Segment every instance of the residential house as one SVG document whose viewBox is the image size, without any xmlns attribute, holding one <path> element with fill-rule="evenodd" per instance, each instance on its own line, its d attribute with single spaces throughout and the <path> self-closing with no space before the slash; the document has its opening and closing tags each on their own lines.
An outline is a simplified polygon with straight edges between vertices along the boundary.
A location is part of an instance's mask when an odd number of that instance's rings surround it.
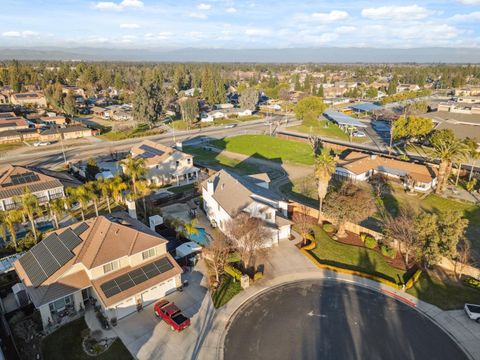
<svg viewBox="0 0 480 360">
<path fill-rule="evenodd" d="M 107 115 L 109 118 L 109 114 L 107 109 L 99 106 L 94 106 L 90 109 L 93 114 L 98 117 L 105 118 Z"/>
<path fill-rule="evenodd" d="M 216 104 L 214 105 L 214 109 L 218 110 L 231 109 L 235 106 L 234 105 L 229 103 L 225 103 L 223 104 Z"/>
<path fill-rule="evenodd" d="M 9 119 L 18 118 L 18 117 L 15 113 L 10 111 L 11 112 L 0 112 L 0 119 Z"/>
<path fill-rule="evenodd" d="M 221 170 L 202 183 L 202 187 L 203 207 L 208 218 L 212 225 L 217 227 L 224 233 L 227 229 L 227 225 L 230 220 L 234 218 L 241 212 L 246 212 L 251 216 L 257 218 L 262 219 L 270 234 L 266 239 L 265 246 L 270 247 L 277 244 L 282 240 L 290 237 L 292 223 L 287 218 L 287 202 L 273 192 L 269 190 L 269 180 L 268 175 L 264 174 L 253 175 L 244 177 L 225 170 Z"/>
<path fill-rule="evenodd" d="M 418 85 L 414 84 L 399 84 L 397 87 L 397 93 L 408 91 L 416 91 L 420 90 L 420 87 Z"/>
<path fill-rule="evenodd" d="M 81 96 L 79 97 L 85 98 L 86 96 L 84 89 L 76 86 L 68 85 L 62 85 L 62 93 L 64 94 L 68 94 L 69 92 L 76 96 Z"/>
<path fill-rule="evenodd" d="M 37 141 L 40 136 L 37 129 L 29 128 L 27 129 L 10 130 L 4 131 L 0 131 L 0 144 L 16 143 L 26 141 Z"/>
<path fill-rule="evenodd" d="M 358 181 L 367 181 L 373 174 L 381 174 L 395 181 L 401 182 L 407 190 L 426 192 L 434 189 L 437 183 L 437 171 L 431 167 L 406 161 L 402 161 L 390 158 L 364 153 L 352 151 L 342 160 L 337 163 L 335 173 L 338 177 Z"/>
<path fill-rule="evenodd" d="M 471 104 L 466 106 L 463 104 L 452 102 L 444 102 L 438 104 L 437 111 L 443 112 L 447 112 L 461 114 L 471 115 L 480 114 L 480 104 L 472 103 Z"/>
<path fill-rule="evenodd" d="M 141 144 L 133 147 L 130 152 L 133 158 L 144 158 L 147 169 L 146 177 L 147 181 L 156 185 L 160 185 L 173 184 L 178 185 L 192 183 L 198 179 L 199 169 L 193 165 L 193 156 L 182 152 L 173 148 L 148 140 L 144 140 Z"/>
<path fill-rule="evenodd" d="M 88 127 L 80 126 L 71 126 L 67 127 L 52 127 L 48 129 L 40 131 L 40 141 L 58 141 L 62 139 L 67 140 L 89 137 L 94 135 L 94 131 Z"/>
<path fill-rule="evenodd" d="M 0 166 L 0 210 L 6 211 L 16 208 L 15 198 L 22 195 L 27 188 L 31 193 L 37 197 L 40 204 L 45 204 L 53 199 L 65 197 L 64 186 L 59 180 L 53 177 L 45 175 L 32 169 L 26 167 L 14 165 Z"/>
<path fill-rule="evenodd" d="M 58 116 L 54 115 L 56 116 L 45 116 L 40 118 L 40 122 L 43 124 L 48 125 L 65 125 L 67 122 L 65 117 L 63 116 Z"/>
<path fill-rule="evenodd" d="M 31 301 L 40 313 L 44 329 L 68 321 L 69 316 L 79 312 L 94 300 L 108 320 L 123 318 L 140 310 L 147 305 L 175 291 L 181 284 L 181 268 L 169 254 L 166 249 L 167 241 L 151 230 L 147 226 L 123 213 L 102 216 L 52 232 L 41 242 L 32 248 L 13 265 Z"/>
<path fill-rule="evenodd" d="M 12 104 L 22 106 L 33 105 L 37 107 L 46 107 L 47 105 L 46 99 L 44 95 L 42 93 L 36 92 L 31 92 L 27 93 L 15 93 L 10 96 L 10 100 Z"/>
<path fill-rule="evenodd" d="M 480 96 L 480 87 L 476 86 L 472 86 L 470 87 L 466 87 L 458 89 L 454 89 L 454 95 L 457 96 Z"/>
<path fill-rule="evenodd" d="M 29 124 L 27 120 L 21 117 L 16 117 L 12 118 L 0 118 L 0 131 L 16 130 L 23 129 L 27 129 L 29 128 Z"/>
</svg>

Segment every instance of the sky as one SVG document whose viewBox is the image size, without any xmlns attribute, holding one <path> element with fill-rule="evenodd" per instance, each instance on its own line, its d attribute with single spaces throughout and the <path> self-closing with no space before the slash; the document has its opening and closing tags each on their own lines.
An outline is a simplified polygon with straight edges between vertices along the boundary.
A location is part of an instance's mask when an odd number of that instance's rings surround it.
<svg viewBox="0 0 480 360">
<path fill-rule="evenodd" d="M 378 1 L 350 0 L 346 1 L 256 0 L 123 0 L 101 1 L 75 0 L 0 0 L 0 46 L 33 46 L 147 48 L 163 49 L 192 47 L 241 49 L 268 48 L 324 47 L 328 46 L 351 47 L 404 48 L 437 46 L 446 47 L 480 47 L 480 0 L 396 1 Z"/>
</svg>

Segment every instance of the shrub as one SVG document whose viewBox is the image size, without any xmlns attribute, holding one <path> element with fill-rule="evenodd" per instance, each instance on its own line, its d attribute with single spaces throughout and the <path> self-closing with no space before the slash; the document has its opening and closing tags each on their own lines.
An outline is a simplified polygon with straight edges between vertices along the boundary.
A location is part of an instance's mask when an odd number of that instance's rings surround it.
<svg viewBox="0 0 480 360">
<path fill-rule="evenodd" d="M 261 272 L 256 272 L 254 275 L 254 280 L 253 278 L 254 282 L 255 282 L 263 278 L 263 273 Z"/>
<path fill-rule="evenodd" d="M 383 256 L 394 259 L 397 253 L 396 249 L 393 248 L 387 245 L 382 245 L 381 248 L 381 252 Z"/>
<path fill-rule="evenodd" d="M 224 268 L 225 273 L 226 273 L 231 276 L 236 280 L 240 281 L 242 274 L 242 272 L 232 266 L 228 265 L 227 264 Z"/>
<path fill-rule="evenodd" d="M 464 282 L 467 286 L 477 289 L 480 289 L 480 281 L 476 279 L 472 278 L 467 278 L 469 279 L 465 279 Z"/>
<path fill-rule="evenodd" d="M 422 270 L 418 269 L 413 275 L 407 282 L 405 285 L 405 287 L 407 290 L 411 288 L 417 282 L 419 278 L 422 273 Z"/>
<path fill-rule="evenodd" d="M 365 237 L 365 246 L 370 249 L 374 249 L 377 245 L 377 240 L 373 237 L 368 235 L 366 236 Z"/>
<path fill-rule="evenodd" d="M 364 233 L 361 233 L 360 236 L 360 240 L 361 238 L 362 242 L 365 242 L 365 239 L 368 234 Z"/>
<path fill-rule="evenodd" d="M 327 223 L 323 225 L 323 230 L 328 233 L 330 233 L 334 232 L 334 226 L 332 224 L 328 223 Z"/>
</svg>

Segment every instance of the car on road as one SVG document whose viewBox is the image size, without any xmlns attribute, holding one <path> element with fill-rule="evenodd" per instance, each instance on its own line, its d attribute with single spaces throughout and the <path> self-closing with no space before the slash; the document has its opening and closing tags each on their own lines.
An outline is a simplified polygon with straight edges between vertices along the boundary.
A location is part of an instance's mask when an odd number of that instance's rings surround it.
<svg viewBox="0 0 480 360">
<path fill-rule="evenodd" d="M 154 305 L 154 311 L 156 316 L 162 319 L 170 325 L 171 329 L 177 331 L 181 331 L 190 326 L 190 319 L 184 315 L 178 307 L 174 303 L 167 300 L 162 300 Z"/>
<path fill-rule="evenodd" d="M 464 306 L 464 309 L 466 313 L 469 318 L 478 322 L 479 324 L 480 322 L 480 305 L 466 303 Z"/>
<path fill-rule="evenodd" d="M 233 128 L 237 126 L 236 124 L 227 124 L 229 125 L 225 125 L 224 128 Z"/>
<path fill-rule="evenodd" d="M 51 144 L 50 142 L 36 142 L 32 145 L 36 147 L 43 146 L 47 146 Z"/>
<path fill-rule="evenodd" d="M 361 131 L 355 131 L 352 133 L 353 137 L 366 137 L 366 136 L 365 132 Z"/>
</svg>

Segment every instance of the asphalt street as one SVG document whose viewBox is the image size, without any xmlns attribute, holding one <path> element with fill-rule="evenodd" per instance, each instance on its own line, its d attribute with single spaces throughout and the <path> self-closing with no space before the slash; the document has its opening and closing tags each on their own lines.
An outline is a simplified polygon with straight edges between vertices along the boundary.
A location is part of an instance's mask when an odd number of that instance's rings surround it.
<svg viewBox="0 0 480 360">
<path fill-rule="evenodd" d="M 224 360 L 257 359 L 261 360 L 304 359 L 386 359 L 391 360 L 422 359 L 468 359 L 452 339 L 432 322 L 420 313 L 403 303 L 370 290 L 352 285 L 328 280 L 322 281 L 307 281 L 286 285 L 269 291 L 250 301 L 238 311 L 229 328 L 225 339 Z"/>
</svg>

